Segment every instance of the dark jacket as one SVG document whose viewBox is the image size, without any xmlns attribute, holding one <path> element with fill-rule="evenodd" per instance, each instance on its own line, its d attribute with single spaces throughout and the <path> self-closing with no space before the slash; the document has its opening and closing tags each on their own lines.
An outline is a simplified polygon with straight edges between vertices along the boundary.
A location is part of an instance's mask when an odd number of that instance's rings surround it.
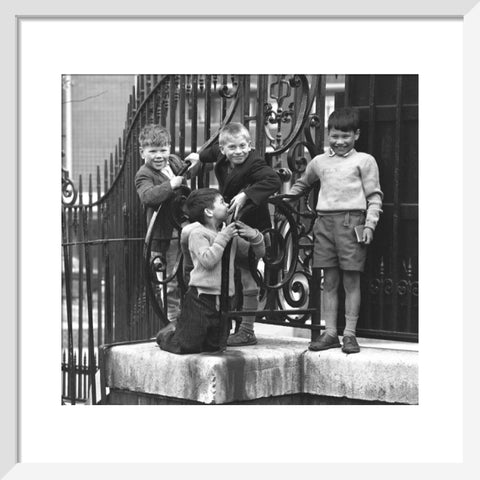
<svg viewBox="0 0 480 480">
<path fill-rule="evenodd" d="M 268 197 L 277 192 L 282 185 L 278 175 L 256 152 L 252 150 L 246 160 L 241 164 L 229 170 L 229 161 L 221 152 L 219 146 L 216 144 L 200 153 L 200 162 L 215 162 L 214 171 L 219 184 L 219 188 L 226 202 L 230 202 L 233 197 L 242 191 L 247 195 L 248 199 L 239 216 L 241 220 L 252 227 L 257 228 L 261 231 L 272 227 L 267 202 Z"/>
<path fill-rule="evenodd" d="M 162 173 L 153 169 L 145 164 L 140 167 L 135 176 L 135 186 L 141 202 L 145 209 L 146 215 L 147 229 L 153 214 L 158 208 L 162 204 L 152 236 L 154 240 L 152 244 L 152 250 L 160 251 L 164 251 L 168 248 L 169 242 L 167 239 L 171 238 L 173 230 L 173 225 L 170 220 L 169 215 L 170 204 L 175 196 L 175 192 L 172 188 L 168 177 Z M 180 171 L 184 164 L 178 156 L 170 155 L 169 160 L 169 164 L 175 176 Z M 158 241 L 163 238 L 162 242 Z"/>
</svg>

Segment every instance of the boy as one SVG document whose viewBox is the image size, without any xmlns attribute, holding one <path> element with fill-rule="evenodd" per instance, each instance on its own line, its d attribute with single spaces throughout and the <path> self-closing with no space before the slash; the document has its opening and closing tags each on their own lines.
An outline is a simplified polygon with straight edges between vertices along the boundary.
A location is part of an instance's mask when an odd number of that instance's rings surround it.
<svg viewBox="0 0 480 480">
<path fill-rule="evenodd" d="M 194 265 L 190 273 L 189 288 L 185 295 L 181 312 L 175 330 L 168 326 L 161 330 L 157 336 L 157 342 L 162 350 L 178 354 L 221 351 L 225 349 L 228 332 L 228 322 L 221 319 L 218 311 L 221 289 L 221 268 L 224 249 L 233 237 L 230 257 L 229 280 L 229 297 L 234 295 L 233 264 L 235 256 L 247 256 L 251 245 L 256 256 L 261 258 L 265 253 L 263 235 L 258 231 L 239 221 L 231 223 L 221 228 L 228 215 L 228 207 L 219 191 L 211 188 L 202 188 L 192 192 L 187 199 L 185 207 L 191 224 L 184 228 L 185 235 L 182 235 L 182 245 L 188 245 L 188 260 Z"/>
<path fill-rule="evenodd" d="M 219 188 L 225 199 L 229 204 L 229 213 L 233 213 L 233 218 L 238 218 L 247 224 L 262 231 L 271 228 L 271 221 L 267 203 L 267 199 L 281 188 L 281 182 L 279 176 L 265 161 L 262 157 L 252 150 L 250 134 L 247 128 L 240 123 L 232 122 L 223 127 L 219 134 L 219 146 L 215 145 L 199 154 L 200 162 L 215 162 L 214 170 L 219 184 Z M 257 310 L 259 289 L 249 270 L 248 261 L 238 264 L 242 283 L 243 303 L 243 310 Z M 257 341 L 254 331 L 255 316 L 243 316 L 238 332 L 233 334 L 229 337 L 227 345 L 232 346 L 255 345 Z"/>
<path fill-rule="evenodd" d="M 364 268 L 367 245 L 372 242 L 373 234 L 381 213 L 383 194 L 380 188 L 378 167 L 374 158 L 368 154 L 355 151 L 354 146 L 360 135 L 358 110 L 349 108 L 344 108 L 333 111 L 328 120 L 328 140 L 330 148 L 328 152 L 317 156 L 308 164 L 304 174 L 292 187 L 288 194 L 298 194 L 308 189 L 316 180 L 320 180 L 320 189 L 316 206 L 317 216 L 314 227 L 314 250 L 313 267 L 324 269 L 324 311 L 326 327 L 325 331 L 318 339 L 309 345 L 309 349 L 316 351 L 340 347 L 337 329 L 338 289 L 340 281 L 340 269 L 343 273 L 343 284 L 345 291 L 345 325 L 342 351 L 346 353 L 356 353 L 360 351 L 356 336 L 356 328 L 360 307 L 360 275 Z M 358 242 L 355 231 L 356 226 L 364 226 Z"/>
<path fill-rule="evenodd" d="M 146 220 L 148 225 L 154 212 L 162 205 L 153 235 L 152 246 L 152 259 L 159 258 L 167 265 L 167 276 L 169 276 L 175 264 L 178 248 L 176 244 L 170 245 L 170 240 L 173 230 L 173 226 L 168 217 L 169 204 L 174 197 L 176 189 L 185 184 L 185 178 L 176 174 L 185 166 L 183 162 L 176 156 L 170 154 L 170 133 L 164 128 L 155 124 L 149 124 L 142 129 L 139 135 L 139 149 L 141 157 L 145 163 L 139 169 L 135 177 L 135 186 L 141 202 L 146 209 Z M 170 321 L 176 321 L 179 311 L 179 305 L 180 301 L 176 277 L 167 284 L 167 314 Z M 186 159 L 193 163 L 189 168 L 190 171 L 199 160 L 189 155 Z"/>
</svg>

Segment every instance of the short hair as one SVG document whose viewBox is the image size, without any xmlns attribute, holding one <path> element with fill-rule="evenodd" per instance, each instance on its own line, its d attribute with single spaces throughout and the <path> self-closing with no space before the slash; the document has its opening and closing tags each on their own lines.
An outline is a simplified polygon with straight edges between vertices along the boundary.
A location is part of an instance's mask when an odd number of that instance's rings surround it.
<svg viewBox="0 0 480 480">
<path fill-rule="evenodd" d="M 163 147 L 171 144 L 171 139 L 170 135 L 167 129 L 157 124 L 149 124 L 144 126 L 140 132 L 138 140 L 140 147 L 160 146 Z"/>
<path fill-rule="evenodd" d="M 247 141 L 251 140 L 249 131 L 242 123 L 233 122 L 226 125 L 220 130 L 219 137 L 219 145 L 222 146 L 227 142 L 229 138 L 236 137 L 240 135 L 244 137 Z"/>
<path fill-rule="evenodd" d="M 204 209 L 208 208 L 212 208 L 215 201 L 218 196 L 222 196 L 218 189 L 210 188 L 199 188 L 199 189 L 192 191 L 188 197 L 185 204 L 184 209 L 191 223 L 198 221 L 203 224 L 205 223 Z"/>
<path fill-rule="evenodd" d="M 331 114 L 328 119 L 328 130 L 329 132 L 332 128 L 346 132 L 351 131 L 356 132 L 359 128 L 360 124 L 359 113 L 357 109 L 348 107 L 343 108 L 335 109 Z"/>
</svg>

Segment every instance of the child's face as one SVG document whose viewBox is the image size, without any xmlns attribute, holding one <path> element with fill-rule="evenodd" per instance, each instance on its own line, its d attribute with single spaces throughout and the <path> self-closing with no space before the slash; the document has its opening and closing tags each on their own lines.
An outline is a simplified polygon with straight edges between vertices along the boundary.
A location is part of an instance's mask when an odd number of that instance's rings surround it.
<svg viewBox="0 0 480 480">
<path fill-rule="evenodd" d="M 232 166 L 240 165 L 245 161 L 248 155 L 251 150 L 251 142 L 246 139 L 243 135 L 239 135 L 234 137 L 227 137 L 226 143 L 220 147 L 221 152 L 227 157 Z"/>
<path fill-rule="evenodd" d="M 330 147 L 336 155 L 342 156 L 349 152 L 354 146 L 356 141 L 359 137 L 359 130 L 355 131 L 352 130 L 347 132 L 333 128 L 332 127 L 328 133 L 328 139 Z"/>
<path fill-rule="evenodd" d="M 213 218 L 221 222 L 225 221 L 227 219 L 228 215 L 228 206 L 224 200 L 223 196 L 219 195 L 218 195 L 215 200 L 211 209 L 212 215 Z"/>
<path fill-rule="evenodd" d="M 145 163 L 155 170 L 160 171 L 168 164 L 168 160 L 170 153 L 170 145 L 160 146 L 154 146 L 140 147 L 140 156 L 144 159 Z"/>
</svg>

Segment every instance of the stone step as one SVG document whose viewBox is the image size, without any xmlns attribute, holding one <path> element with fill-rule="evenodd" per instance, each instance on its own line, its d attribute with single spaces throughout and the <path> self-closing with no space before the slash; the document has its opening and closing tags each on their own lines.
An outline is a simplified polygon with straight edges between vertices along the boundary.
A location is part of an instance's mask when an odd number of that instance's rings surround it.
<svg viewBox="0 0 480 480">
<path fill-rule="evenodd" d="M 308 351 L 308 339 L 264 335 L 258 334 L 258 345 L 246 347 L 229 347 L 221 354 L 204 353 L 187 355 L 175 355 L 161 351 L 154 341 L 114 346 L 106 348 L 101 372 L 110 391 L 133 392 L 181 401 L 214 404 L 249 402 L 264 399 L 298 395 L 352 399 L 362 401 L 414 404 L 418 404 L 418 350 L 397 348 L 396 342 L 383 342 L 379 345 L 359 339 L 362 350 L 359 354 L 346 355 L 339 348 L 318 352 Z"/>
</svg>

